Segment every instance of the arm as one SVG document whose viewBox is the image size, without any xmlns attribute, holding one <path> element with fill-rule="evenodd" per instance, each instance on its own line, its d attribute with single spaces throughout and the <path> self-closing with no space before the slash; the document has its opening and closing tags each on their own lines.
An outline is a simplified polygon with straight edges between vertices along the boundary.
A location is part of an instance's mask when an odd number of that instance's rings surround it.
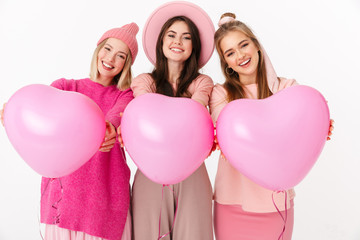
<svg viewBox="0 0 360 240">
<path fill-rule="evenodd" d="M 106 121 L 106 130 L 104 142 L 99 150 L 103 152 L 109 152 L 115 144 L 117 135 L 116 128 L 120 129 L 119 128 L 121 120 L 121 114 L 125 109 L 128 103 L 133 99 L 133 95 L 132 91 L 129 89 L 123 92 L 119 97 L 117 101 L 113 107 L 109 111 L 106 115 L 105 117 Z"/>
<path fill-rule="evenodd" d="M 211 93 L 214 86 L 213 82 L 211 78 L 205 75 L 200 75 L 189 87 L 190 92 L 192 92 L 192 94 L 191 98 L 196 101 L 200 103 L 206 107 L 209 103 Z"/>
<path fill-rule="evenodd" d="M 216 131 L 216 122 L 220 113 L 222 110 L 226 105 L 228 103 L 226 99 L 227 97 L 227 93 L 225 89 L 220 85 L 216 84 L 211 94 L 209 105 L 210 107 L 210 112 Z M 215 133 L 213 146 L 211 150 L 211 152 L 216 150 L 220 150 L 220 148 L 217 139 L 216 133 Z M 223 154 L 221 152 L 221 156 L 224 158 Z"/>
<path fill-rule="evenodd" d="M 5 104 L 4 102 L 3 107 L 0 111 L 1 122 L 4 127 L 4 118 L 3 118 L 5 106 L 6 106 L 6 102 Z"/>
<path fill-rule="evenodd" d="M 132 80 L 131 87 L 131 88 L 133 92 L 133 96 L 135 97 L 148 93 L 155 93 L 156 91 L 156 87 L 154 81 L 150 75 L 148 74 L 141 74 Z"/>
</svg>

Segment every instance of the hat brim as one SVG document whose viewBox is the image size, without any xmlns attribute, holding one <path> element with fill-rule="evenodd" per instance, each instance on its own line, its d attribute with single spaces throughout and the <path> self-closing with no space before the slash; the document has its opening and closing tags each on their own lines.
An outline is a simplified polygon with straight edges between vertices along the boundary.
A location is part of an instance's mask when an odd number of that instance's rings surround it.
<svg viewBox="0 0 360 240">
<path fill-rule="evenodd" d="M 201 51 L 200 55 L 199 64 L 200 68 L 204 66 L 209 60 L 214 50 L 214 37 L 215 29 L 213 24 L 210 18 L 206 12 L 198 6 L 194 4 L 188 2 L 180 1 L 176 1 L 162 5 L 155 10 L 148 18 L 143 31 L 142 40 L 142 44 L 146 55 L 151 63 L 155 66 L 156 58 L 156 43 L 162 27 L 167 20 L 175 16 L 185 16 L 192 20 L 197 27 L 199 31 L 200 38 L 201 44 Z"/>
</svg>

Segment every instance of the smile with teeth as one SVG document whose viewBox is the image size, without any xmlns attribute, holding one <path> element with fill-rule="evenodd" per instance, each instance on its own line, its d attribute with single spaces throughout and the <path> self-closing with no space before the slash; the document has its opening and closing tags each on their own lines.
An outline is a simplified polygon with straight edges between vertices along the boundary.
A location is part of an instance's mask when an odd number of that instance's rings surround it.
<svg viewBox="0 0 360 240">
<path fill-rule="evenodd" d="M 109 69 L 113 69 L 114 67 L 104 62 L 101 63 L 105 66 L 105 67 Z"/>
<path fill-rule="evenodd" d="M 177 48 L 170 48 L 171 51 L 177 52 L 181 53 L 179 52 L 184 52 L 184 50 Z"/>
<path fill-rule="evenodd" d="M 240 64 L 240 66 L 243 66 L 250 62 L 251 59 L 249 59 L 245 61 Z"/>
</svg>

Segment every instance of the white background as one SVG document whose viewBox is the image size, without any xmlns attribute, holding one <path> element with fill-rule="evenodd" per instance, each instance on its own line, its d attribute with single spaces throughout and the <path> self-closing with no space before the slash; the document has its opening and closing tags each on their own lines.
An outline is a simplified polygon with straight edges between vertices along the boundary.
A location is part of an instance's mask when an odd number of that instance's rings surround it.
<svg viewBox="0 0 360 240">
<path fill-rule="evenodd" d="M 296 187 L 294 240 L 360 240 L 360 234 L 360 152 L 360 131 L 357 123 L 360 111 L 359 91 L 360 47 L 360 0 L 328 1 L 315 1 L 311 0 L 293 1 L 269 1 L 265 0 L 239 1 L 222 0 L 218 1 L 198 0 L 193 2 L 202 7 L 209 15 L 216 26 L 221 14 L 228 11 L 236 13 L 238 18 L 248 24 L 254 31 L 266 49 L 279 76 L 294 78 L 301 84 L 312 86 L 320 91 L 328 101 L 332 118 L 336 121 L 332 140 L 327 143 L 318 161 L 304 180 Z M 149 71 L 153 68 L 144 54 L 141 43 L 143 26 L 150 13 L 165 1 L 154 0 L 150 1 L 74 0 L 51 1 L 47 0 L 22 1 L 18 0 L 0 0 L 0 103 L 6 102 L 15 91 L 26 85 L 37 83 L 48 84 L 61 77 L 78 79 L 88 76 L 91 57 L 97 41 L 106 30 L 134 21 L 141 27 L 137 37 L 139 44 L 139 53 L 133 68 L 134 75 Z M 31 169 L 18 155 L 8 140 L 4 128 L 0 128 L 0 240 L 32 240 L 41 239 L 39 232 L 40 176 Z M 215 82 L 222 82 L 223 78 L 220 70 L 218 57 L 216 52 L 201 72 L 211 76 Z M 206 162 L 211 179 L 214 182 L 219 152 L 215 152 Z M 132 161 L 128 160 L 133 175 L 136 169 Z"/>
</svg>

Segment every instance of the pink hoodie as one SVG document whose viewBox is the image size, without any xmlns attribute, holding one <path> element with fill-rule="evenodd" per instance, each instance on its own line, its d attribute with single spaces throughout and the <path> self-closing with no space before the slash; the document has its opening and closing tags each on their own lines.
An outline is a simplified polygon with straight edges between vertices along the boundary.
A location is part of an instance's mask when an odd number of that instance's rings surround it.
<svg viewBox="0 0 360 240">
<path fill-rule="evenodd" d="M 277 211 L 272 201 L 272 195 L 273 191 L 266 189 L 252 181 L 239 172 L 225 159 L 220 156 L 215 182 L 214 191 L 214 200 L 219 203 L 232 205 L 233 204 L 241 205 L 245 211 L 254 212 L 275 212 Z M 292 79 L 278 78 L 265 51 L 263 49 L 264 57 L 267 73 L 268 84 L 272 93 L 276 93 L 278 91 L 290 86 L 297 85 L 296 81 Z M 224 87 L 220 84 L 216 84 L 212 92 L 209 105 L 210 107 L 210 111 L 214 124 L 215 124 L 220 113 L 227 103 L 227 93 Z M 257 99 L 257 84 L 251 84 L 243 86 L 247 98 Z M 276 204 L 280 210 L 284 210 L 285 208 L 284 194 L 275 194 L 274 199 Z M 288 198 L 287 206 L 290 207 L 290 200 L 294 199 L 295 193 L 291 188 L 288 192 Z"/>
</svg>

